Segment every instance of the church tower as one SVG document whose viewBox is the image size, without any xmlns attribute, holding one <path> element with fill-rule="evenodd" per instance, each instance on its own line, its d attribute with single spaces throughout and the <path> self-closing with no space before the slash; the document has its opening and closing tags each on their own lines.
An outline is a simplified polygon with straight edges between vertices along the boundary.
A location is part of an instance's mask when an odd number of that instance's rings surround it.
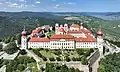
<svg viewBox="0 0 120 72">
<path fill-rule="evenodd" d="M 103 33 L 101 29 L 101 27 L 100 27 L 97 33 L 97 40 L 98 48 L 100 52 L 101 55 L 103 55 L 103 41 L 104 43 L 103 37 Z"/>
<path fill-rule="evenodd" d="M 67 35 L 68 31 L 68 24 L 65 23 L 64 25 L 64 29 Z"/>
<path fill-rule="evenodd" d="M 59 24 L 57 22 L 55 25 L 55 34 L 57 34 L 59 30 Z"/>
<path fill-rule="evenodd" d="M 27 32 L 25 30 L 25 26 L 23 32 L 22 30 L 21 42 L 21 49 L 27 49 Z"/>
</svg>

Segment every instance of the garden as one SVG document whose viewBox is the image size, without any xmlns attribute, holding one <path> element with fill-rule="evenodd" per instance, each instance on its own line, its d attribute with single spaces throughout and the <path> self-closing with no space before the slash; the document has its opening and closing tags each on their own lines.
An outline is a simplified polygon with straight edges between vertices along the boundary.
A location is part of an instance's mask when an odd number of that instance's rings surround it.
<svg viewBox="0 0 120 72">
<path fill-rule="evenodd" d="M 62 61 L 63 61 L 63 60 L 68 62 L 73 61 L 81 61 L 83 65 L 87 65 L 88 63 L 88 57 L 96 50 L 92 48 L 86 49 L 80 48 L 82 49 L 63 49 L 65 50 L 57 49 L 46 49 L 40 48 L 38 49 L 32 49 L 33 52 L 41 58 L 43 59 L 43 61 L 47 62 Z"/>
</svg>

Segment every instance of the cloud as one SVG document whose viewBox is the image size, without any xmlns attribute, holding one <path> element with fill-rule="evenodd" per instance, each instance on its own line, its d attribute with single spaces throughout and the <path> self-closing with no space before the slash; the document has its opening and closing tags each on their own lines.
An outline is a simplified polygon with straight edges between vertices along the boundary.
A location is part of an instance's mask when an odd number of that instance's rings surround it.
<svg viewBox="0 0 120 72">
<path fill-rule="evenodd" d="M 35 7 L 37 7 L 33 4 L 30 6 Z"/>
<path fill-rule="evenodd" d="M 60 6 L 60 4 L 56 4 L 53 8 L 59 8 Z"/>
<path fill-rule="evenodd" d="M 28 7 L 26 6 L 28 5 L 23 4 L 11 3 L 13 4 L 9 4 L 8 7 L 20 8 Z"/>
<path fill-rule="evenodd" d="M 56 7 L 59 7 L 60 5 L 61 4 L 56 4 Z"/>
<path fill-rule="evenodd" d="M 14 3 L 9 6 L 17 6 L 19 4 L 16 3 Z"/>
<path fill-rule="evenodd" d="M 55 1 L 57 0 L 53 0 L 51 1 Z"/>
<path fill-rule="evenodd" d="M 0 4 L 3 4 L 1 1 Z"/>
<path fill-rule="evenodd" d="M 21 2 L 25 2 L 25 0 L 18 0 Z"/>
<path fill-rule="evenodd" d="M 73 2 L 69 2 L 67 3 L 71 5 L 75 4 L 77 4 Z"/>
<path fill-rule="evenodd" d="M 40 1 L 36 1 L 36 4 L 40 4 Z"/>
</svg>

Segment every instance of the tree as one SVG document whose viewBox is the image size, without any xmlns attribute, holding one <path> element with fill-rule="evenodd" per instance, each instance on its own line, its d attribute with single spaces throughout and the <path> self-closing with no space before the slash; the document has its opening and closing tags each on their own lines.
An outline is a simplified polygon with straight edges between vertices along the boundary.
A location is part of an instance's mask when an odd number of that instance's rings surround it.
<svg viewBox="0 0 120 72">
<path fill-rule="evenodd" d="M 87 61 L 86 57 L 83 56 L 81 59 L 81 61 L 83 65 L 87 65 L 88 63 L 88 59 Z"/>
<path fill-rule="evenodd" d="M 16 44 L 15 42 L 11 42 L 4 48 L 3 49 L 4 51 L 9 54 L 13 54 L 13 53 L 17 52 L 18 48 L 19 49 Z"/>
<path fill-rule="evenodd" d="M 1 45 L 0 43 L 0 51 L 4 50 L 2 49 L 3 47 L 2 43 Z"/>
<path fill-rule="evenodd" d="M 67 55 L 66 60 L 68 63 L 70 60 L 70 59 Z"/>
<path fill-rule="evenodd" d="M 18 68 L 16 69 L 21 71 L 25 70 L 25 68 L 24 64 L 20 64 L 16 67 Z"/>
<path fill-rule="evenodd" d="M 20 54 L 23 55 L 27 54 L 27 53 L 23 48 L 21 51 L 20 49 Z"/>
<path fill-rule="evenodd" d="M 21 44 L 21 34 L 17 34 L 16 37 L 16 41 L 17 39 L 18 44 Z"/>
</svg>

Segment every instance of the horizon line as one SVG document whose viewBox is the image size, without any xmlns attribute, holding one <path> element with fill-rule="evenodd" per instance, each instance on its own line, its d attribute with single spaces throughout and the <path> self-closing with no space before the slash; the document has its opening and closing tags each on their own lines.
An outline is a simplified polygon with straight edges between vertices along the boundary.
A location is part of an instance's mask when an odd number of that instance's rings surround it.
<svg viewBox="0 0 120 72">
<path fill-rule="evenodd" d="M 69 12 L 70 14 L 70 11 L 0 11 L 1 12 Z M 95 12 L 100 13 L 104 13 L 102 12 L 106 13 L 111 12 L 120 12 L 120 11 L 110 11 L 106 12 L 108 11 L 103 11 L 103 12 L 101 11 L 98 12 L 98 11 Z M 78 11 L 82 13 L 82 12 L 86 12 L 87 14 L 88 11 Z M 94 12 L 96 11 L 94 11 L 89 11 L 89 13 L 92 12 L 90 13 Z M 73 13 L 72 10 L 71 12 Z M 78 12 L 77 10 L 76 13 Z M 74 12 L 75 14 L 75 11 Z"/>
</svg>

